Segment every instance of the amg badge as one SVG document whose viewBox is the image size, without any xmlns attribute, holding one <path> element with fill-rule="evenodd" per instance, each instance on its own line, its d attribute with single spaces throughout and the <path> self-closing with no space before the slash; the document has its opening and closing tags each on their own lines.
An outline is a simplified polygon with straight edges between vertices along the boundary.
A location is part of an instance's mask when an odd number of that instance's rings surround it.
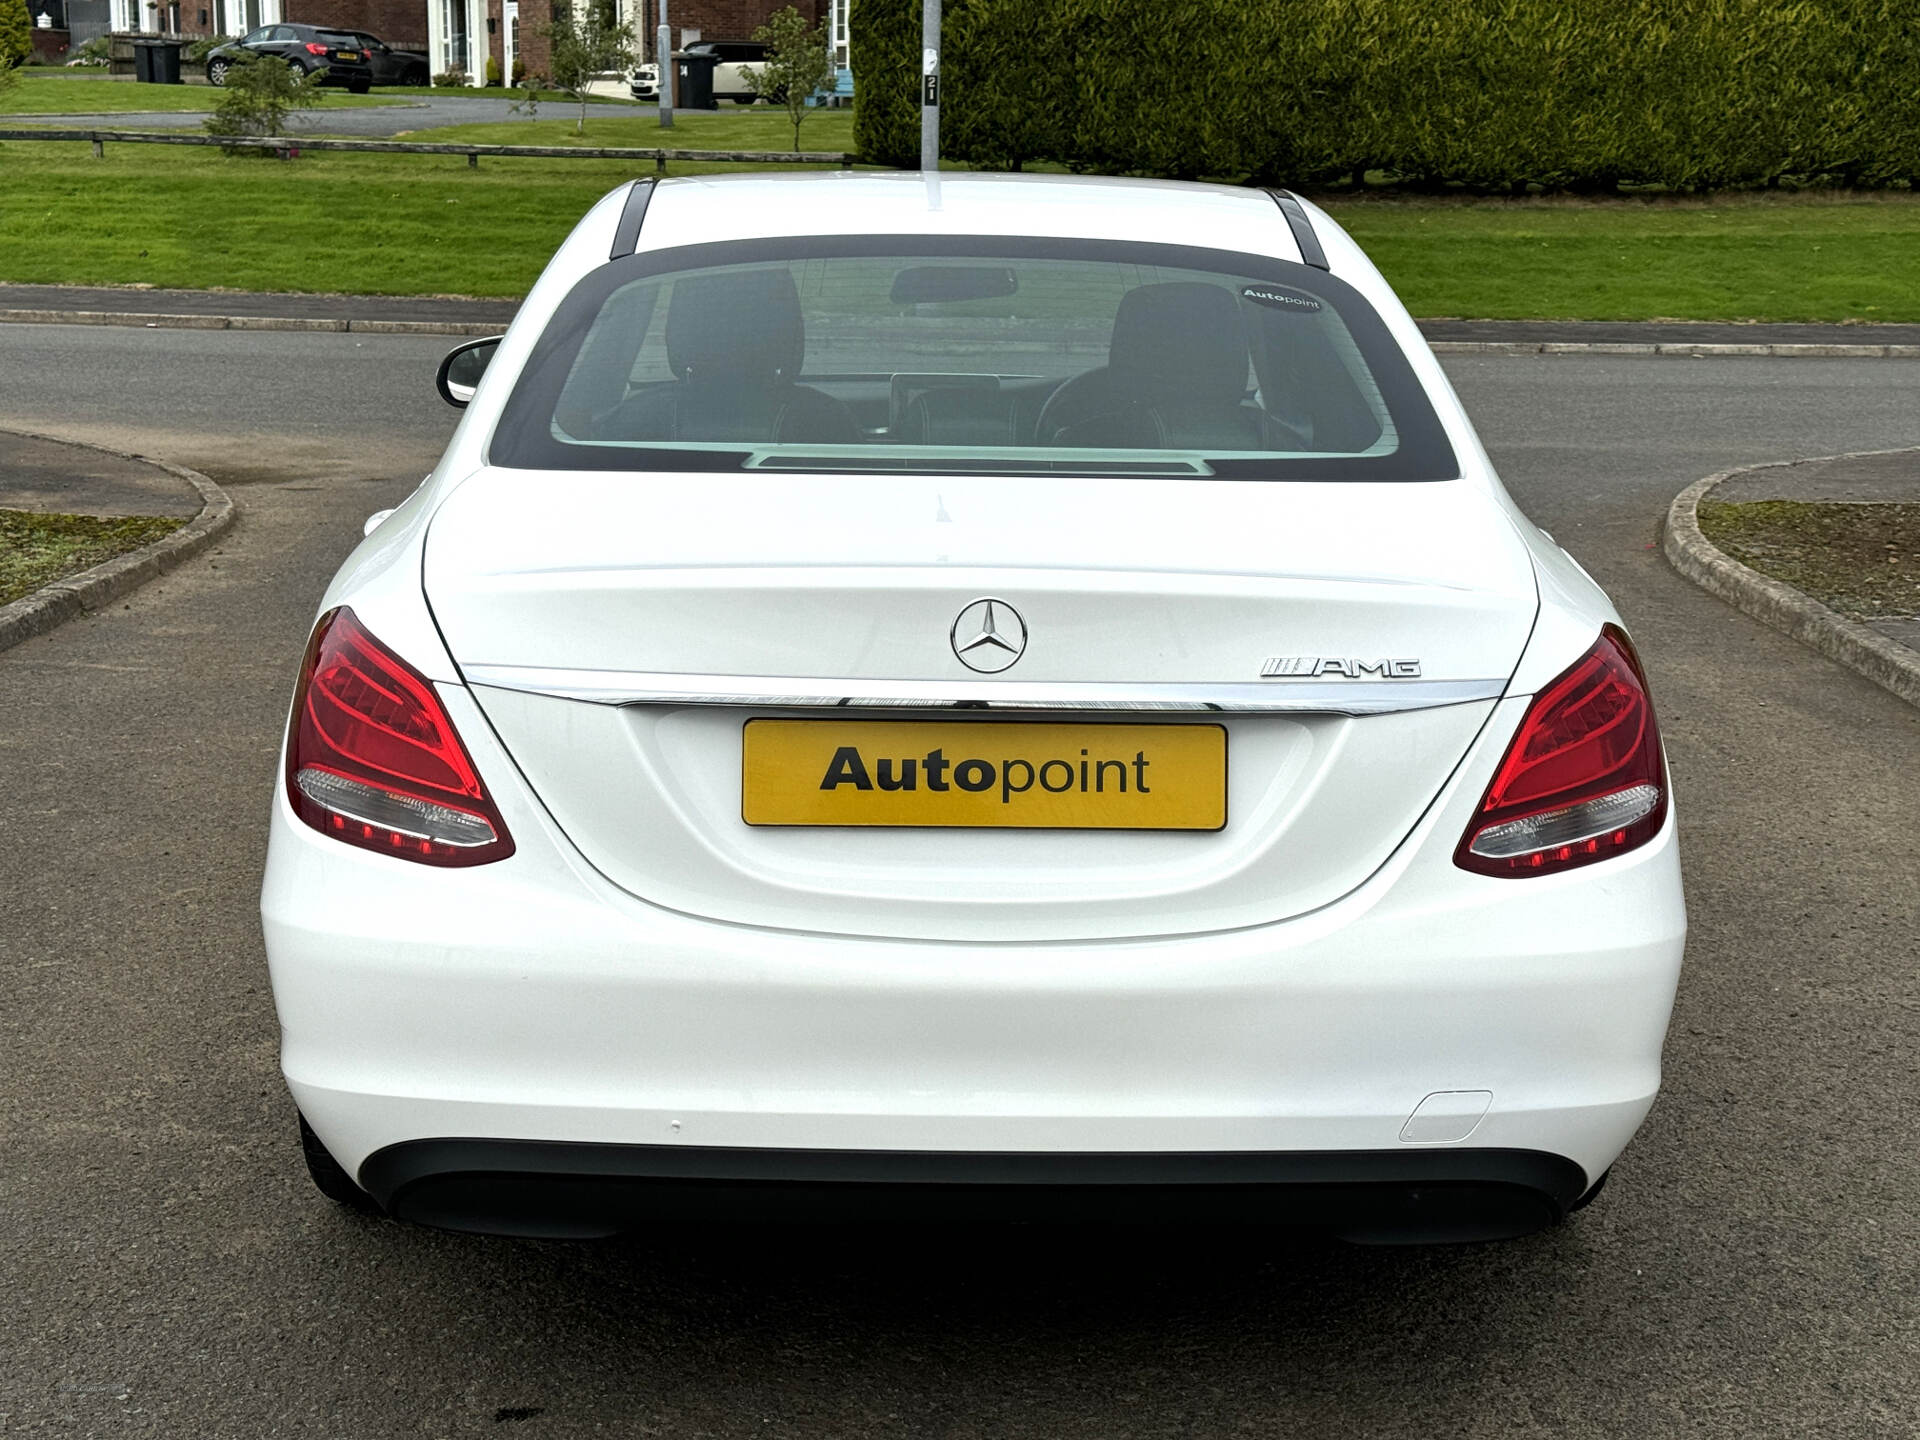
<svg viewBox="0 0 1920 1440">
<path fill-rule="evenodd" d="M 1368 661 L 1354 658 L 1307 656 L 1281 656 L 1268 658 L 1261 669 L 1262 678 L 1307 678 L 1336 673 L 1352 680 L 1371 676 L 1384 679 L 1408 679 L 1421 677 L 1421 662 L 1417 659 L 1380 659 Z"/>
</svg>

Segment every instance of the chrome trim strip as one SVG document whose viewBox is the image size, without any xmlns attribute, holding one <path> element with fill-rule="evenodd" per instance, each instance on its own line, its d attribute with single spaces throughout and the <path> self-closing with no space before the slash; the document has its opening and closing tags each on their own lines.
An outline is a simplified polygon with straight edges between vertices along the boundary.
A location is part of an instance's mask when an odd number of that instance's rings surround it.
<svg viewBox="0 0 1920 1440">
<path fill-rule="evenodd" d="M 463 666 L 469 684 L 608 705 L 679 705 L 779 709 L 836 708 L 1050 710 L 1129 712 L 1296 713 L 1376 714 L 1406 712 L 1500 698 L 1506 689 L 1506 679 L 1367 681 L 1313 679 L 1216 683 L 1154 682 L 1040 682 L 979 679 L 924 681 L 713 675 L 490 665 Z"/>
</svg>

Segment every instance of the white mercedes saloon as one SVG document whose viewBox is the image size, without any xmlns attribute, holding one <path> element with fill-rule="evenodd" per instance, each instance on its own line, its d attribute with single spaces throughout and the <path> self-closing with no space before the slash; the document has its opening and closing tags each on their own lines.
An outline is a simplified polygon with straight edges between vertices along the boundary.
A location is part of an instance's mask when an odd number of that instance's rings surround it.
<svg viewBox="0 0 1920 1440">
<path fill-rule="evenodd" d="M 599 201 L 559 250 L 505 334 L 449 355 L 438 384 L 465 413 L 437 468 L 400 508 L 376 518 L 325 594 L 293 693 L 261 904 L 286 1072 L 314 1181 L 332 1199 L 445 1228 L 534 1236 L 612 1236 L 676 1215 L 788 1218 L 1163 1216 L 1295 1222 L 1363 1242 L 1502 1238 L 1553 1224 L 1593 1196 L 1652 1104 L 1686 930 L 1670 783 L 1642 664 L 1607 597 L 1506 495 L 1436 359 L 1378 271 L 1325 213 L 1285 191 L 1092 178 L 802 173 L 634 182 Z"/>
</svg>

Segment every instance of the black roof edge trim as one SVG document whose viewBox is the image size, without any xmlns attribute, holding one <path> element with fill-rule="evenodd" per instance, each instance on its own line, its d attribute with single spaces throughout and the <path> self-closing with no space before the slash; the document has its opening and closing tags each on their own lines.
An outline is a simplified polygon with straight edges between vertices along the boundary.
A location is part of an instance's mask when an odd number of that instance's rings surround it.
<svg viewBox="0 0 1920 1440">
<path fill-rule="evenodd" d="M 656 183 L 651 177 L 633 181 L 616 228 L 609 259 L 618 260 L 635 252 L 647 208 Z"/>
<path fill-rule="evenodd" d="M 1324 251 L 1310 220 L 1298 198 L 1284 188 L 1268 191 L 1280 209 L 1287 222 L 1305 264 L 1326 271 L 1331 271 Z"/>
</svg>

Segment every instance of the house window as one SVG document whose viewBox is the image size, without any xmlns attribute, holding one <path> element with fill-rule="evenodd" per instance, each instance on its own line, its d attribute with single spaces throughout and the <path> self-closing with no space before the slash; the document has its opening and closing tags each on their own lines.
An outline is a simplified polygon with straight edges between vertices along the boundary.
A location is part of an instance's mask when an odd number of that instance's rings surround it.
<svg viewBox="0 0 1920 1440">
<path fill-rule="evenodd" d="M 469 58 L 468 12 L 465 0 L 440 0 L 442 28 L 442 70 L 457 69 L 473 73 Z"/>
<path fill-rule="evenodd" d="M 223 33 L 241 35 L 263 26 L 277 23 L 282 19 L 281 0 L 226 0 L 221 10 Z"/>
</svg>

